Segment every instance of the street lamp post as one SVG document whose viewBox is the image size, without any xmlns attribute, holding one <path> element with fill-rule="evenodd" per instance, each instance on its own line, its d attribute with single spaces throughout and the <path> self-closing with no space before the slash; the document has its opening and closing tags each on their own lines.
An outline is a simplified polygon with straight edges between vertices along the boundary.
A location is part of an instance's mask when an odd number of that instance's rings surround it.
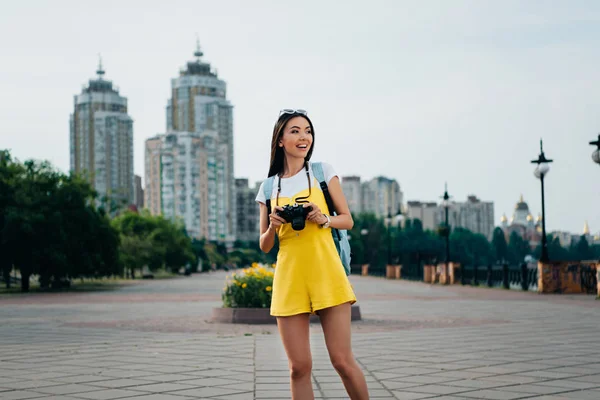
<svg viewBox="0 0 600 400">
<path fill-rule="evenodd" d="M 597 140 L 589 142 L 590 145 L 594 145 L 598 147 L 597 148 L 592 154 L 592 160 L 596 163 L 600 165 L 600 133 Z"/>
<path fill-rule="evenodd" d="M 541 185 L 542 216 L 542 248 L 540 260 L 542 262 L 548 262 L 549 260 L 547 242 L 546 237 L 545 220 L 546 222 L 545 213 L 545 203 L 544 180 L 545 177 L 549 171 L 549 163 L 554 161 L 546 158 L 543 151 L 543 142 L 544 141 L 540 140 L 540 153 L 537 159 L 530 162 L 538 165 L 537 166 L 534 172 L 535 176 L 540 179 Z"/>
<path fill-rule="evenodd" d="M 387 230 L 388 248 L 388 258 L 387 265 L 392 265 L 392 259 L 391 261 L 392 255 L 391 230 L 392 220 L 391 207 L 388 210 L 388 215 L 386 219 Z"/>
<path fill-rule="evenodd" d="M 449 269 L 450 253 L 449 240 L 450 232 L 448 216 L 450 203 L 449 202 L 450 197 L 447 190 L 447 182 L 445 185 L 445 191 L 443 197 L 443 201 L 442 203 L 444 207 L 445 211 L 445 226 L 444 228 L 445 242 L 445 274 L 447 278 L 449 275 Z"/>
</svg>

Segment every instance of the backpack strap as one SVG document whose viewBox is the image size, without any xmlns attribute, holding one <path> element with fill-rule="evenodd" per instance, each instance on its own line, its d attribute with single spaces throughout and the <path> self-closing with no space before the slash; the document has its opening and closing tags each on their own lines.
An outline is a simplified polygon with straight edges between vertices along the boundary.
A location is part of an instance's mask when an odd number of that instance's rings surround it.
<svg viewBox="0 0 600 400">
<path fill-rule="evenodd" d="M 264 195 L 265 195 L 267 210 L 268 211 L 267 216 L 267 220 L 269 226 L 270 223 L 270 219 L 268 218 L 272 211 L 271 208 L 271 199 L 273 187 L 275 176 L 271 176 L 264 181 L 263 190 Z"/>
<path fill-rule="evenodd" d="M 319 182 L 327 204 L 329 211 L 332 216 L 336 214 L 334 205 L 329 192 L 327 183 L 326 183 L 322 165 L 319 161 L 311 164 L 313 173 L 315 177 Z M 333 228 L 337 234 L 338 240 L 341 240 L 339 231 L 337 229 Z"/>
</svg>

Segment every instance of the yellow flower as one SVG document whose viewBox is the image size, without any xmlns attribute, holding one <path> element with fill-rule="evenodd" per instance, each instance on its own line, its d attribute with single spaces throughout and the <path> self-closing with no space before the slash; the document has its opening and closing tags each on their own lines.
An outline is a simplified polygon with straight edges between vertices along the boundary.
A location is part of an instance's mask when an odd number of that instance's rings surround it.
<svg viewBox="0 0 600 400">
<path fill-rule="evenodd" d="M 247 287 L 247 283 L 243 283 L 242 286 L 242 288 L 246 288 Z"/>
<path fill-rule="evenodd" d="M 267 286 L 265 290 L 268 292 L 269 292 L 273 289 L 272 288 L 271 286 Z"/>
<path fill-rule="evenodd" d="M 276 264 L 274 262 L 272 265 L 273 270 L 274 269 L 276 268 Z"/>
<path fill-rule="evenodd" d="M 258 263 L 254 262 L 253 264 L 252 262 L 252 267 L 254 268 L 258 267 Z"/>
</svg>

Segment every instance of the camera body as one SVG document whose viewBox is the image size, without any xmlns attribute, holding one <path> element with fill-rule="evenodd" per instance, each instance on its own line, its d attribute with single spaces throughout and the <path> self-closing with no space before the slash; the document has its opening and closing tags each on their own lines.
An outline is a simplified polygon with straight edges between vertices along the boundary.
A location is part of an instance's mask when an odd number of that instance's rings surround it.
<svg viewBox="0 0 600 400">
<path fill-rule="evenodd" d="M 303 230 L 305 227 L 305 223 L 306 217 L 311 210 L 312 212 L 312 207 L 304 207 L 300 204 L 296 204 L 292 205 L 287 205 L 283 207 L 283 210 L 278 210 L 277 215 L 283 218 L 286 222 L 291 223 L 293 229 L 297 231 Z"/>
</svg>

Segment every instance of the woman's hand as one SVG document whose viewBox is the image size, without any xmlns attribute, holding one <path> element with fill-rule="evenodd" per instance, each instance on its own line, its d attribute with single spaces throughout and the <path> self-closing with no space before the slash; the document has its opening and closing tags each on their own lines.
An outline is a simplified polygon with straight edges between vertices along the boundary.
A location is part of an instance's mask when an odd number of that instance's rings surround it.
<svg viewBox="0 0 600 400">
<path fill-rule="evenodd" d="M 323 225 L 327 222 L 327 218 L 325 217 L 320 209 L 316 204 L 312 203 L 306 203 L 302 206 L 305 207 L 312 207 L 312 209 L 308 214 L 306 219 L 319 225 Z"/>
<path fill-rule="evenodd" d="M 269 216 L 270 223 L 269 228 L 272 229 L 276 229 L 280 227 L 282 225 L 286 223 L 285 219 L 284 219 L 278 215 L 277 216 L 277 211 L 281 211 L 284 209 L 283 208 L 279 206 L 275 206 Z"/>
</svg>

